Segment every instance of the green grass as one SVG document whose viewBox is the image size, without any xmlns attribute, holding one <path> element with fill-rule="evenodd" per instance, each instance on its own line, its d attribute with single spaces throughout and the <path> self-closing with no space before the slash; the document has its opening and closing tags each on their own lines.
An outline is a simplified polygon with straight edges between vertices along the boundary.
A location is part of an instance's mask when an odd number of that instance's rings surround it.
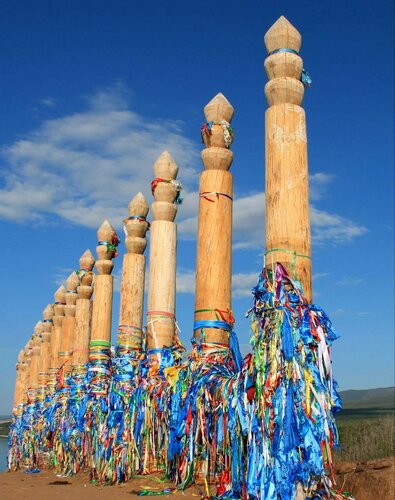
<svg viewBox="0 0 395 500">
<path fill-rule="evenodd" d="M 348 414 L 337 417 L 337 424 L 339 432 L 341 448 L 335 451 L 335 461 L 369 460 L 395 456 L 395 442 L 394 425 L 395 421 L 393 412 L 389 412 L 384 410 L 378 414 L 367 410 L 363 411 L 355 411 L 353 416 L 351 410 Z"/>
<path fill-rule="evenodd" d="M 8 423 L 4 424 L 0 424 L 0 435 L 8 435 L 10 426 L 10 424 Z"/>
</svg>

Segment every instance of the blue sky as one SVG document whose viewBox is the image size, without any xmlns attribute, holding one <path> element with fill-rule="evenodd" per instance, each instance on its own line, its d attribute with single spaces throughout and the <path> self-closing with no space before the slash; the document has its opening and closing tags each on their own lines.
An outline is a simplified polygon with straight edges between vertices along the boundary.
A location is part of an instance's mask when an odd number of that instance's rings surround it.
<svg viewBox="0 0 395 500">
<path fill-rule="evenodd" d="M 232 125 L 235 130 L 233 173 L 235 186 L 234 221 L 234 306 L 237 330 L 244 352 L 248 351 L 249 323 L 244 314 L 251 304 L 250 291 L 261 269 L 264 237 L 264 112 L 267 107 L 264 97 L 264 33 L 283 14 L 303 33 L 302 56 L 314 84 L 305 94 L 308 132 L 315 301 L 329 313 L 340 335 L 332 350 L 335 375 L 342 389 L 386 386 L 394 384 L 393 359 L 393 1 L 298 1 L 260 0 L 204 2 L 166 1 L 139 2 L 90 0 L 61 2 L 3 0 L 0 26 L 0 223 L 3 237 L 0 362 L 0 414 L 11 412 L 17 351 L 24 345 L 57 287 L 78 264 L 79 257 L 88 247 L 94 251 L 97 228 L 106 217 L 120 230 L 130 200 L 140 189 L 152 203 L 149 187 L 154 159 L 167 148 L 179 165 L 179 179 L 185 187 L 185 200 L 176 218 L 179 224 L 177 316 L 186 346 L 192 334 L 197 194 L 201 144 L 199 130 L 204 119 L 202 108 L 220 90 L 236 108 Z M 118 322 L 119 294 L 114 295 L 114 333 Z M 122 256 L 114 269 L 118 289 Z"/>
</svg>

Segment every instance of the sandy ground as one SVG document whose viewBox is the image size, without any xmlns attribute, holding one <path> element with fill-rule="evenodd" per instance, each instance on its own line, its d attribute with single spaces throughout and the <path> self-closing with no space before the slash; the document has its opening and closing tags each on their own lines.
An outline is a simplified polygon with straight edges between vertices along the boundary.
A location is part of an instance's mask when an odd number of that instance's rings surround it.
<svg viewBox="0 0 395 500">
<path fill-rule="evenodd" d="M 168 487 L 172 487 L 172 483 L 160 482 L 152 476 L 140 477 L 127 483 L 119 485 L 105 486 L 89 483 L 88 477 L 82 474 L 69 478 L 58 478 L 53 471 L 43 470 L 37 474 L 25 474 L 24 471 L 0 473 L 0 500 L 7 500 L 75 500 L 115 500 L 136 497 L 135 490 L 147 489 L 158 492 Z M 346 462 L 338 464 L 335 469 L 336 473 L 337 487 L 342 490 L 352 492 L 356 500 L 393 500 L 395 496 L 394 482 L 395 478 L 394 458 L 379 460 L 374 460 L 366 462 Z M 162 496 L 161 498 L 175 498 L 196 499 L 202 497 L 196 487 L 191 487 L 183 492 L 177 492 Z"/>
<path fill-rule="evenodd" d="M 120 485 L 102 486 L 89 482 L 88 476 L 84 474 L 79 474 L 75 476 L 66 478 L 56 476 L 52 470 L 44 470 L 36 474 L 27 474 L 23 471 L 0 473 L 0 500 L 7 500 L 75 500 L 99 500 L 103 499 L 112 500 L 137 498 L 134 490 L 148 489 L 152 491 L 161 491 L 168 487 L 174 487 L 171 482 L 159 482 L 152 476 L 144 476 Z M 184 491 L 161 496 L 160 498 L 171 498 L 178 497 L 188 499 L 197 499 L 202 497 L 196 488 L 192 487 Z"/>
</svg>

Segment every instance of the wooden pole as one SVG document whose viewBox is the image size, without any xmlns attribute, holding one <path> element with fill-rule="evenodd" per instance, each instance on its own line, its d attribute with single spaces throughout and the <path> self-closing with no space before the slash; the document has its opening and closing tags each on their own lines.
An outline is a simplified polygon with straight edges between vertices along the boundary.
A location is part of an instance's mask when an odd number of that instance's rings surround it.
<svg viewBox="0 0 395 500">
<path fill-rule="evenodd" d="M 283 15 L 274 24 L 265 35 L 265 44 L 269 55 L 265 61 L 265 69 L 269 80 L 265 87 L 265 93 L 269 106 L 266 112 L 266 266 L 271 269 L 278 261 L 301 283 L 307 301 L 312 302 L 310 225 L 309 210 L 307 145 L 305 112 L 301 106 L 304 93 L 304 87 L 301 81 L 303 62 L 298 54 L 301 44 L 301 35 Z"/>
<path fill-rule="evenodd" d="M 26 404 L 27 400 L 27 393 L 30 383 L 30 368 L 31 364 L 32 342 L 31 338 L 27 343 L 23 349 L 24 353 L 25 368 L 24 368 L 21 380 L 21 399 L 23 404 Z"/>
<path fill-rule="evenodd" d="M 80 268 L 78 273 L 79 281 L 79 286 L 77 287 L 78 297 L 76 302 L 74 335 L 73 348 L 73 356 L 72 360 L 73 370 L 82 369 L 88 361 L 91 325 L 92 303 L 91 297 L 93 292 L 93 286 L 94 274 L 92 270 L 95 264 L 95 260 L 90 250 L 88 248 L 79 260 Z"/>
<path fill-rule="evenodd" d="M 48 381 L 47 386 L 49 391 L 52 392 L 55 390 L 57 381 L 57 374 L 61 365 L 61 358 L 59 358 L 59 352 L 61 352 L 62 332 L 62 325 L 64 317 L 65 301 L 65 295 L 66 291 L 63 285 L 61 285 L 54 294 L 55 302 L 53 305 L 54 312 L 53 321 L 53 329 L 51 334 L 50 351 L 50 361 Z"/>
<path fill-rule="evenodd" d="M 96 267 L 98 274 L 95 279 L 95 284 L 92 315 L 92 319 L 91 342 L 105 341 L 109 343 L 111 340 L 112 299 L 113 299 L 113 276 L 111 275 L 114 265 L 112 261 L 116 253 L 115 247 L 118 243 L 116 232 L 108 220 L 105 220 L 97 232 L 99 242 L 96 248 L 98 259 L 96 262 Z"/>
<path fill-rule="evenodd" d="M 59 356 L 61 363 L 63 375 L 63 380 L 65 380 L 70 376 L 72 362 L 73 352 L 72 353 L 74 337 L 75 316 L 76 302 L 78 297 L 77 290 L 79 282 L 78 275 L 73 271 L 68 277 L 66 281 L 66 291 L 65 298 L 66 304 L 64 308 L 65 316 L 62 325 L 62 334 L 61 351 L 59 352 Z"/>
<path fill-rule="evenodd" d="M 30 385 L 30 389 L 34 392 L 34 396 L 36 396 L 37 389 L 39 388 L 39 384 L 38 375 L 40 368 L 40 364 L 42 337 L 41 335 L 43 331 L 43 325 L 41 321 L 38 321 L 34 328 L 34 334 L 32 340 L 32 349 L 31 364 Z"/>
<path fill-rule="evenodd" d="M 131 349 L 137 351 L 141 351 L 142 347 L 142 333 L 146 259 L 143 254 L 146 247 L 146 241 L 145 236 L 150 224 L 146 220 L 149 209 L 147 202 L 143 194 L 139 192 L 131 201 L 128 207 L 129 211 L 129 217 L 124 220 L 125 233 L 127 234 L 125 243 L 128 252 L 124 255 L 123 262 L 119 324 L 118 331 L 118 337 L 117 341 L 120 352 Z"/>
<path fill-rule="evenodd" d="M 18 359 L 16 365 L 16 377 L 14 395 L 14 412 L 18 410 L 22 402 L 22 388 L 23 372 L 25 368 L 24 355 L 24 350 L 21 350 L 18 355 Z"/>
<path fill-rule="evenodd" d="M 46 387 L 48 380 L 49 374 L 48 372 L 50 364 L 51 350 L 51 334 L 53 327 L 53 317 L 54 313 L 52 304 L 48 304 L 43 312 L 43 318 L 42 325 L 43 323 L 42 339 L 41 354 L 40 361 L 39 382 L 40 391 L 44 397 Z"/>
<path fill-rule="evenodd" d="M 224 96 L 220 92 L 204 108 L 206 123 L 202 128 L 202 138 L 206 148 L 202 152 L 202 159 L 206 170 L 200 174 L 200 191 L 198 225 L 196 278 L 195 323 L 204 320 L 224 321 L 233 326 L 233 320 L 231 300 L 232 246 L 232 214 L 233 184 L 232 175 L 229 171 L 233 158 L 233 154 L 229 148 L 233 138 L 233 132 L 230 127 L 230 123 L 233 117 L 234 109 Z M 215 351 L 229 345 L 229 333 L 226 329 L 214 328 L 195 329 L 195 338 L 202 342 L 202 350 Z M 204 329 L 204 338 L 201 336 Z"/>
<path fill-rule="evenodd" d="M 160 349 L 173 346 L 175 339 L 175 311 L 176 289 L 176 255 L 177 227 L 174 221 L 177 211 L 176 199 L 180 190 L 180 186 L 176 179 L 178 171 L 178 167 L 168 151 L 164 151 L 158 158 L 154 165 L 154 169 L 156 177 L 152 183 L 152 190 L 155 200 L 152 206 L 154 220 L 151 225 L 150 250 L 149 283 L 147 319 L 147 350 Z"/>
</svg>

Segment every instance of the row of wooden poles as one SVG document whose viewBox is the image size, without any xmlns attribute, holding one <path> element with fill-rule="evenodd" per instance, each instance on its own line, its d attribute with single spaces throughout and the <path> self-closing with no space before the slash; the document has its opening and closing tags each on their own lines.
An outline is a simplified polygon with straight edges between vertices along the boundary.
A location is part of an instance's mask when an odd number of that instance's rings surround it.
<svg viewBox="0 0 395 500">
<path fill-rule="evenodd" d="M 312 300 L 306 123 L 302 103 L 304 88 L 300 80 L 303 63 L 299 55 L 301 34 L 282 16 L 265 35 L 265 43 L 269 55 L 265 61 L 265 69 L 269 80 L 264 90 L 270 107 L 266 113 L 266 266 L 280 262 L 299 279 L 308 300 Z M 155 178 L 151 186 L 155 200 L 152 205 L 153 221 L 150 225 L 146 219 L 149 208 L 143 195 L 139 192 L 129 204 L 129 216 L 124 220 L 126 253 L 123 259 L 119 324 L 117 344 L 139 351 L 146 350 L 159 358 L 161 348 L 174 346 L 178 339 L 175 313 L 176 291 L 176 256 L 177 230 L 175 220 L 181 186 L 177 180 L 178 167 L 169 153 L 165 150 L 154 164 Z M 19 354 L 18 359 L 14 403 L 16 414 L 21 413 L 25 403 L 34 399 L 43 400 L 48 391 L 53 392 L 59 380 L 86 369 L 92 342 L 111 342 L 113 287 L 113 259 L 118 241 L 114 228 L 106 219 L 98 230 L 97 260 L 88 249 L 80 258 L 79 269 L 66 279 L 66 289 L 61 285 L 55 293 L 55 302 L 45 307 L 42 320 L 36 324 L 33 336 Z M 194 321 L 221 319 L 229 324 L 233 323 L 231 298 L 233 178 L 229 171 L 234 155 L 229 148 L 233 138 L 231 124 L 234 109 L 222 94 L 217 94 L 204 109 L 206 123 L 202 128 L 202 137 L 205 147 L 201 155 L 205 169 L 200 176 L 195 305 Z M 205 328 L 205 338 L 201 339 L 201 328 L 194 331 L 195 342 L 200 343 L 201 355 L 229 345 L 229 331 L 217 328 Z M 146 232 L 150 228 L 149 282 L 146 326 L 143 330 Z"/>
</svg>

